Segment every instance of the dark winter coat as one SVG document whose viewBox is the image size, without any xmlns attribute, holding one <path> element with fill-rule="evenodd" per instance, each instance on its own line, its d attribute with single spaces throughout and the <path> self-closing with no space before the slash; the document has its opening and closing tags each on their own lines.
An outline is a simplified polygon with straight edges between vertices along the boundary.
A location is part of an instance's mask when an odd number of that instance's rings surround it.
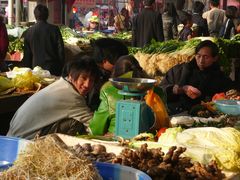
<svg viewBox="0 0 240 180">
<path fill-rule="evenodd" d="M 220 32 L 220 37 L 224 38 L 225 39 L 229 39 L 236 34 L 235 26 L 233 20 L 231 19 L 227 19 L 225 23 L 223 25 Z"/>
<path fill-rule="evenodd" d="M 28 29 L 27 30 L 24 34 L 24 56 L 22 60 L 21 65 L 22 66 L 33 68 L 36 66 L 39 66 L 46 70 L 49 70 L 51 74 L 59 76 L 61 74 L 64 63 L 64 45 L 62 37 L 59 28 L 56 26 L 43 21 L 40 21 Z"/>
<path fill-rule="evenodd" d="M 195 58 L 191 62 L 178 65 L 175 66 L 169 70 L 164 78 L 160 84 L 160 86 L 164 91 L 167 95 L 167 103 L 171 114 L 175 114 L 185 110 L 189 110 L 193 105 L 198 104 L 202 101 L 212 97 L 215 93 L 224 92 L 232 88 L 234 88 L 234 84 L 231 79 L 224 74 L 220 69 L 219 64 L 215 63 L 208 68 L 202 71 L 198 67 Z M 185 94 L 177 95 L 173 94 L 173 85 L 185 86 L 183 85 L 190 85 L 200 90 L 201 92 L 201 96 L 194 100 L 190 98 Z"/>
<path fill-rule="evenodd" d="M 144 8 L 141 13 L 140 13 L 136 16 L 133 18 L 132 31 L 132 45 L 135 47 L 142 47 L 147 44 L 151 42 L 152 38 L 153 39 L 157 41 L 164 41 L 163 28 L 162 17 L 160 13 L 153 10 L 154 9 L 148 8 Z"/>
<path fill-rule="evenodd" d="M 197 24 L 197 34 L 195 35 L 200 36 L 209 36 L 208 27 L 207 20 L 203 18 L 200 14 L 196 13 L 193 13 L 192 18 L 193 23 Z"/>
</svg>

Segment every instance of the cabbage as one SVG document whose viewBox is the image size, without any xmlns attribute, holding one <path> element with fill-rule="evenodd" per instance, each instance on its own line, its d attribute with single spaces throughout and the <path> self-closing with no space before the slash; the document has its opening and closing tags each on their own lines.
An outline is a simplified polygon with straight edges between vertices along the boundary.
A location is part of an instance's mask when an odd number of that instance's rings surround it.
<svg viewBox="0 0 240 180">
<path fill-rule="evenodd" d="M 178 133 L 176 139 L 178 146 L 183 146 L 187 148 L 187 151 L 183 154 L 186 156 L 191 157 L 194 161 L 198 161 L 204 164 L 208 164 L 211 160 L 215 160 L 221 169 L 230 171 L 234 171 L 239 172 L 240 170 L 240 132 L 233 128 L 229 127 L 223 128 L 206 127 L 202 128 L 194 128 L 185 130 L 181 133 Z"/>
<path fill-rule="evenodd" d="M 162 134 L 161 135 L 158 140 L 158 144 L 159 143 L 164 146 L 170 146 L 168 147 L 175 146 L 177 145 L 176 138 L 178 134 L 179 133 L 183 131 L 184 130 L 180 127 L 176 127 L 174 128 L 170 128 L 166 129 L 166 131 Z"/>
</svg>

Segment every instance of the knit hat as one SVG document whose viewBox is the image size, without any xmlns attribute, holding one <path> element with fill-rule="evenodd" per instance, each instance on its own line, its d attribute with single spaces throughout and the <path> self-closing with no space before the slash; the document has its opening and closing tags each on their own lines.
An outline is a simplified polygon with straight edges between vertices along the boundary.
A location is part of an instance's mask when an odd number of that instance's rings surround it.
<svg viewBox="0 0 240 180">
<path fill-rule="evenodd" d="M 91 16 L 91 18 L 89 18 L 89 22 L 95 23 L 93 22 L 98 23 L 99 23 L 99 18 L 96 16 Z"/>
</svg>

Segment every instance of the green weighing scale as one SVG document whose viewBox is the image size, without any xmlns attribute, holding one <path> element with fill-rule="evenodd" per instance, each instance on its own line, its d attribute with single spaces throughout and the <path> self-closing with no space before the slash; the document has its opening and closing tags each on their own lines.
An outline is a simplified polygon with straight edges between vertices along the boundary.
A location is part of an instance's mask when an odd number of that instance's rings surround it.
<svg viewBox="0 0 240 180">
<path fill-rule="evenodd" d="M 125 97 L 121 100 L 117 101 L 116 106 L 116 116 L 115 135 L 120 136 L 126 139 L 129 139 L 141 133 L 149 130 L 153 125 L 155 121 L 155 117 L 153 112 L 149 106 L 145 103 L 144 96 L 146 95 L 146 91 L 152 88 L 156 82 L 156 79 L 138 78 L 109 78 L 110 82 L 120 91 L 117 92 Z"/>
</svg>

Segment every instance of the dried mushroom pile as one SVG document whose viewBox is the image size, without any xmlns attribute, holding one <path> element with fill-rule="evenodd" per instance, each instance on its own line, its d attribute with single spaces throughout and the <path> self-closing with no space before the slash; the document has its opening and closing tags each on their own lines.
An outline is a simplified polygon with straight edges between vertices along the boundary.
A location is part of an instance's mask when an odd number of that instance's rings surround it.
<svg viewBox="0 0 240 180">
<path fill-rule="evenodd" d="M 116 155 L 113 153 L 107 153 L 106 151 L 106 147 L 100 144 L 94 145 L 89 144 L 91 143 L 86 143 L 81 145 L 79 144 L 75 145 L 73 148 L 75 151 L 77 156 L 82 156 L 82 154 L 87 157 L 92 161 L 103 162 L 111 162 L 114 157 L 115 159 Z"/>
<path fill-rule="evenodd" d="M 35 142 L 28 144 L 26 150 L 21 154 L 19 156 L 12 167 L 5 171 L 0 174 L 0 179 L 18 180 L 33 179 L 50 179 L 54 180 L 59 179 L 70 179 L 93 180 L 97 180 L 102 179 L 101 177 L 92 163 L 89 159 L 83 156 L 76 156 L 74 151 L 72 151 L 63 143 L 59 137 L 55 136 L 47 136 L 46 138 L 37 140 Z"/>
<path fill-rule="evenodd" d="M 191 164 L 190 158 L 184 157 L 179 156 L 186 150 L 185 148 L 172 146 L 165 155 L 161 150 L 161 148 L 151 149 L 147 149 L 147 144 L 143 144 L 139 150 L 134 151 L 130 149 L 124 149 L 119 156 L 113 159 L 113 163 L 117 163 L 135 168 L 145 172 L 150 175 L 153 180 L 158 180 L 181 179 L 186 180 L 184 179 L 204 180 L 208 179 L 215 180 L 219 180 L 224 178 L 224 176 L 218 168 L 215 162 L 212 162 L 208 165 L 203 165 L 199 163 Z"/>
</svg>

